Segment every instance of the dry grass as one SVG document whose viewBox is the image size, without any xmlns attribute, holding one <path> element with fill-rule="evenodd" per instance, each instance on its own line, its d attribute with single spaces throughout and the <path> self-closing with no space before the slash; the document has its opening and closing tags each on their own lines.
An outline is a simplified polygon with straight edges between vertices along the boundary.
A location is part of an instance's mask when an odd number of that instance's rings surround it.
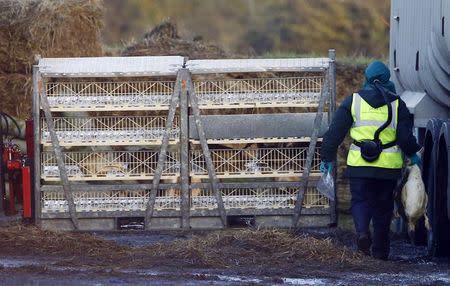
<svg viewBox="0 0 450 286">
<path fill-rule="evenodd" d="M 19 118 L 26 119 L 31 113 L 31 104 L 32 100 L 31 95 L 31 89 L 32 85 L 31 80 L 31 76 L 22 74 L 0 74 L 0 93 L 2 101 L 2 111 L 4 111 Z"/>
<path fill-rule="evenodd" d="M 126 249 L 114 243 L 94 236 L 95 235 L 80 233 L 60 232 L 46 231 L 34 226 L 14 225 L 0 228 L 0 239 L 2 242 L 0 249 L 3 254 L 8 253 L 21 255 L 41 255 L 63 257 L 77 256 L 84 257 L 102 257 L 106 259 L 122 256 L 126 253 Z"/>
<path fill-rule="evenodd" d="M 209 233 L 205 236 L 196 236 L 188 240 L 177 240 L 168 244 L 158 244 L 147 249 L 156 255 L 187 260 L 192 264 L 208 267 L 227 267 L 259 265 L 261 267 L 286 267 L 310 262 L 357 265 L 361 263 L 364 258 L 347 248 L 336 245 L 329 239 L 317 239 L 306 235 L 296 236 L 286 231 L 278 230 L 228 230 Z"/>
<path fill-rule="evenodd" d="M 32 65 L 35 61 L 35 55 L 39 54 L 44 57 L 77 56 L 88 56 L 101 55 L 102 51 L 99 39 L 103 13 L 102 2 L 98 0 L 84 0 L 72 1 L 50 0 L 1 0 L 0 5 L 2 9 L 0 15 L 0 46 L 0 71 L 4 73 L 30 73 Z"/>
<path fill-rule="evenodd" d="M 351 266 L 359 266 L 367 259 L 345 247 L 337 245 L 330 239 L 318 239 L 306 235 L 296 236 L 286 231 L 278 230 L 232 230 L 216 231 L 203 235 L 194 235 L 189 239 L 182 239 L 164 243 L 160 243 L 145 247 L 125 247 L 90 234 L 82 233 L 45 231 L 33 226 L 14 225 L 0 228 L 0 252 L 6 255 L 52 257 L 70 261 L 71 265 L 83 265 L 90 264 L 119 267 L 147 267 L 153 265 L 177 265 L 181 267 L 234 268 L 253 269 L 255 265 L 261 271 L 276 269 L 287 271 L 301 266 L 328 265 L 335 267 L 344 265 Z"/>
<path fill-rule="evenodd" d="M 195 41 L 186 40 L 179 37 L 176 25 L 170 22 L 163 22 L 147 33 L 142 40 L 136 43 L 131 43 L 121 54 L 125 56 L 151 56 L 174 55 L 187 57 L 190 59 L 205 59 L 226 58 L 230 56 L 225 53 L 225 51 L 216 45 L 199 40 Z"/>
</svg>

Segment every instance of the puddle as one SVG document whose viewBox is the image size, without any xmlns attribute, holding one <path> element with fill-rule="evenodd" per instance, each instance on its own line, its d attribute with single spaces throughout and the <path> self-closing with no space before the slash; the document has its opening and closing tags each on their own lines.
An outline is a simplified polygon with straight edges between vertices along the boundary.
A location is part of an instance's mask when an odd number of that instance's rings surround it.
<svg viewBox="0 0 450 286">
<path fill-rule="evenodd" d="M 0 268 L 18 268 L 22 267 L 31 266 L 41 265 L 43 263 L 33 260 L 24 259 L 6 258 L 1 258 L 0 261 Z"/>
<path fill-rule="evenodd" d="M 330 285 L 330 283 L 329 282 L 325 282 L 323 279 L 299 278 L 282 278 L 282 280 L 285 284 L 292 285 L 319 285 L 317 286 L 324 285 Z"/>
</svg>

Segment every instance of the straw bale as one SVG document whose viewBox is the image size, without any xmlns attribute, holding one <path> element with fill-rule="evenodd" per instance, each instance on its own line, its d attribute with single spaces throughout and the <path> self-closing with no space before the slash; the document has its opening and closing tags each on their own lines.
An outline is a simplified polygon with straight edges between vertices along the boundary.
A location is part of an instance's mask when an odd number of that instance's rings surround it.
<svg viewBox="0 0 450 286">
<path fill-rule="evenodd" d="M 5 112 L 13 116 L 21 119 L 25 119 L 31 117 L 31 85 L 31 76 L 23 74 L 0 74 L 0 89 L 1 107 L 1 111 Z"/>
<path fill-rule="evenodd" d="M 126 48 L 121 54 L 125 56 L 154 56 L 175 55 L 188 57 L 190 59 L 205 59 L 224 58 L 229 57 L 223 49 L 216 45 L 199 40 L 197 41 L 192 41 L 180 38 L 176 25 L 166 20 L 144 35 L 143 39 L 137 43 L 133 43 Z"/>
<path fill-rule="evenodd" d="M 30 73 L 31 68 L 35 61 L 34 55 L 38 54 L 44 57 L 95 56 L 103 55 L 100 41 L 100 32 L 103 14 L 102 1 L 97 0 L 0 0 L 0 73 Z"/>
<path fill-rule="evenodd" d="M 0 0 L 0 94 L 2 101 L 1 110 L 19 118 L 24 119 L 31 116 L 31 76 L 32 66 L 36 61 L 35 56 L 39 55 L 43 57 L 100 56 L 102 52 L 100 40 L 100 30 L 102 26 L 103 9 L 101 0 Z"/>
</svg>

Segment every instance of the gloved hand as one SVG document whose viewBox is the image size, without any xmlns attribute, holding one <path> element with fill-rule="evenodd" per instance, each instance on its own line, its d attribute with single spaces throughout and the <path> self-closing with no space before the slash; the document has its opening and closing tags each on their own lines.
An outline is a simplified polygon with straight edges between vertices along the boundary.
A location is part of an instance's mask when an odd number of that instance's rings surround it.
<svg viewBox="0 0 450 286">
<path fill-rule="evenodd" d="M 416 152 L 414 155 L 413 153 L 413 155 L 409 157 L 409 159 L 411 163 L 411 165 L 416 165 L 420 166 L 422 165 L 422 161 L 420 157 Z"/>
<path fill-rule="evenodd" d="M 331 172 L 333 168 L 333 164 L 332 162 L 328 162 L 322 161 L 320 164 L 320 172 L 323 173 Z"/>
</svg>

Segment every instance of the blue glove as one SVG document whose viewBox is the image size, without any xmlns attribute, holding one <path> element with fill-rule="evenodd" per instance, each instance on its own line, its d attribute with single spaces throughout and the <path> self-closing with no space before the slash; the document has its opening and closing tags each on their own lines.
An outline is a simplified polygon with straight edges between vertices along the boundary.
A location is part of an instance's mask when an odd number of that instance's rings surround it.
<svg viewBox="0 0 450 286">
<path fill-rule="evenodd" d="M 409 157 L 409 159 L 411 163 L 411 165 L 416 165 L 420 166 L 422 165 L 422 161 L 420 157 L 416 152 L 415 154 Z"/>
<path fill-rule="evenodd" d="M 333 168 L 333 164 L 332 162 L 328 162 L 322 161 L 320 164 L 320 172 L 323 173 L 331 172 Z"/>
</svg>

